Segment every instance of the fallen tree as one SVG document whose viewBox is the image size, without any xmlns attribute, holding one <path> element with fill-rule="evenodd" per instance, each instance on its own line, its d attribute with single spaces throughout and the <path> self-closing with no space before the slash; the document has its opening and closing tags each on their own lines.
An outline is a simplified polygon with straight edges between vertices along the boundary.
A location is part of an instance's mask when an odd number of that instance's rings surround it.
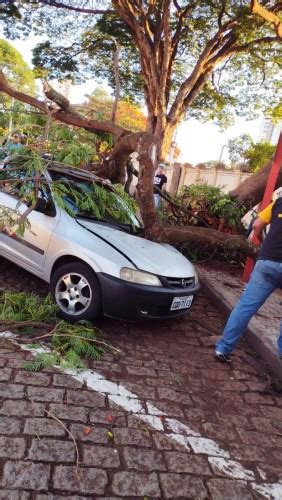
<svg viewBox="0 0 282 500">
<path fill-rule="evenodd" d="M 111 123 L 103 122 L 93 122 L 79 114 L 75 110 L 65 98 L 53 90 L 49 85 L 45 85 L 45 95 L 50 100 L 49 104 L 20 92 L 16 91 L 7 81 L 2 71 L 0 77 L 0 90 L 15 98 L 33 106 L 50 115 L 55 119 L 67 124 L 81 127 L 98 133 L 106 131 L 114 134 L 116 142 L 110 158 L 106 159 L 99 169 L 103 173 L 103 177 L 110 178 L 113 182 L 125 180 L 126 161 L 132 152 L 137 151 L 140 167 L 137 188 L 137 195 L 144 227 L 144 236 L 153 240 L 174 243 L 183 243 L 189 241 L 204 245 L 209 245 L 227 250 L 234 250 L 239 251 L 246 255 L 252 255 L 254 249 L 242 235 L 230 235 L 205 227 L 190 226 L 186 227 L 173 227 L 161 222 L 158 216 L 153 196 L 154 156 L 156 152 L 156 144 L 152 135 L 145 132 L 131 133 Z"/>
<path fill-rule="evenodd" d="M 262 200 L 267 180 L 268 179 L 272 163 L 270 162 L 259 171 L 255 173 L 246 179 L 235 189 L 229 192 L 230 196 L 244 203 L 248 207 L 250 208 L 255 206 Z M 276 189 L 282 186 L 282 172 L 281 169 L 276 183 Z"/>
</svg>

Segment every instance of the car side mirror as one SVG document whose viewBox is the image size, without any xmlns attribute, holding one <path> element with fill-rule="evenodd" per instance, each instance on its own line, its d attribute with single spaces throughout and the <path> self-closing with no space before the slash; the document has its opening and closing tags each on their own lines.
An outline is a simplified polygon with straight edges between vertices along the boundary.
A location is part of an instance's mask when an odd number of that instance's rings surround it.
<svg viewBox="0 0 282 500">
<path fill-rule="evenodd" d="M 47 201 L 43 198 L 38 198 L 36 205 L 34 209 L 36 211 L 44 214 L 51 217 L 55 217 L 56 213 L 55 205 L 54 204 L 52 200 L 47 200 Z"/>
</svg>

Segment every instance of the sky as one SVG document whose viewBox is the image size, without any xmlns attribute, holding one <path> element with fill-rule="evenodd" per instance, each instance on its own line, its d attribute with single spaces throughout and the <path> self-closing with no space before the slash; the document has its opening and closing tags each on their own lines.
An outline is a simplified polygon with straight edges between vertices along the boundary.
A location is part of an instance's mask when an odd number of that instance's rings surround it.
<svg viewBox="0 0 282 500">
<path fill-rule="evenodd" d="M 179 161 L 192 163 L 193 165 L 211 160 L 219 160 L 221 156 L 222 161 L 228 161 L 228 153 L 226 145 L 229 139 L 236 137 L 244 133 L 250 134 L 254 141 L 258 141 L 260 129 L 262 122 L 262 116 L 258 120 L 248 121 L 241 118 L 236 118 L 235 124 L 231 127 L 227 128 L 224 132 L 220 132 L 218 127 L 210 122 L 204 124 L 194 119 L 189 120 L 181 123 L 177 130 L 175 140 L 181 151 Z M 35 36 L 25 40 L 8 40 L 23 56 L 26 62 L 31 65 L 32 52 L 32 48 L 43 39 Z M 72 86 L 69 97 L 73 104 L 83 102 L 85 94 L 90 94 L 98 84 L 91 80 L 82 85 Z"/>
</svg>

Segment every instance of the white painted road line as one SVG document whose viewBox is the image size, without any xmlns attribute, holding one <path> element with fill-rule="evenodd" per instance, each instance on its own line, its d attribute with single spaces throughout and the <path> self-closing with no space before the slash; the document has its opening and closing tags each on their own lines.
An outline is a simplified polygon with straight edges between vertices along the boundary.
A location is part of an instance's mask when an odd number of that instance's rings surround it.
<svg viewBox="0 0 282 500">
<path fill-rule="evenodd" d="M 278 500 L 282 500 L 282 483 L 267 483 L 259 484 L 255 482 L 255 476 L 253 472 L 243 467 L 238 461 L 232 460 L 230 453 L 220 447 L 214 440 L 203 437 L 188 426 L 177 420 L 167 417 L 166 414 L 150 403 L 140 401 L 137 395 L 131 392 L 121 385 L 107 380 L 100 374 L 91 370 L 87 370 L 77 373 L 70 370 L 60 370 L 85 385 L 90 389 L 106 396 L 112 401 L 128 412 L 133 414 L 139 419 L 144 421 L 157 431 L 164 431 L 167 437 L 181 445 L 188 450 L 193 450 L 195 454 L 204 454 L 208 456 L 208 460 L 214 470 L 224 474 L 230 478 L 249 482 L 253 490 L 267 499 Z M 41 352 L 49 352 L 50 349 L 34 348 L 24 345 L 18 344 L 16 340 L 16 336 L 10 332 L 1 332 L 0 336 L 9 339 L 12 343 L 17 345 L 23 350 L 28 351 L 35 355 Z"/>
</svg>

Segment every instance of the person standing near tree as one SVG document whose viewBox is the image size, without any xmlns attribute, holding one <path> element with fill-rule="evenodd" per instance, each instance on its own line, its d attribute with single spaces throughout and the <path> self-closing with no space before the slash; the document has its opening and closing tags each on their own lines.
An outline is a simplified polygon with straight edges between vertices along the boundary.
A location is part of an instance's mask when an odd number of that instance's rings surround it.
<svg viewBox="0 0 282 500">
<path fill-rule="evenodd" d="M 249 322 L 273 291 L 278 288 L 282 289 L 282 198 L 278 197 L 276 201 L 267 206 L 263 211 L 259 213 L 257 218 L 253 223 L 253 227 L 254 235 L 261 241 L 263 229 L 270 223 L 269 232 L 265 238 L 259 251 L 256 263 L 249 282 L 238 303 L 231 313 L 224 329 L 222 338 L 217 342 L 215 354 L 216 359 L 223 362 L 230 362 L 229 356 L 235 348 Z M 280 333 L 277 340 L 279 356 L 282 361 L 282 319 L 280 322 Z"/>
<path fill-rule="evenodd" d="M 167 183 L 167 178 L 164 172 L 165 172 L 165 165 L 162 163 L 160 163 L 157 169 L 154 177 L 153 186 L 157 188 L 161 191 L 163 186 Z M 160 206 L 161 201 L 161 197 L 159 193 L 155 193 L 154 196 L 155 204 L 158 209 Z"/>
</svg>

